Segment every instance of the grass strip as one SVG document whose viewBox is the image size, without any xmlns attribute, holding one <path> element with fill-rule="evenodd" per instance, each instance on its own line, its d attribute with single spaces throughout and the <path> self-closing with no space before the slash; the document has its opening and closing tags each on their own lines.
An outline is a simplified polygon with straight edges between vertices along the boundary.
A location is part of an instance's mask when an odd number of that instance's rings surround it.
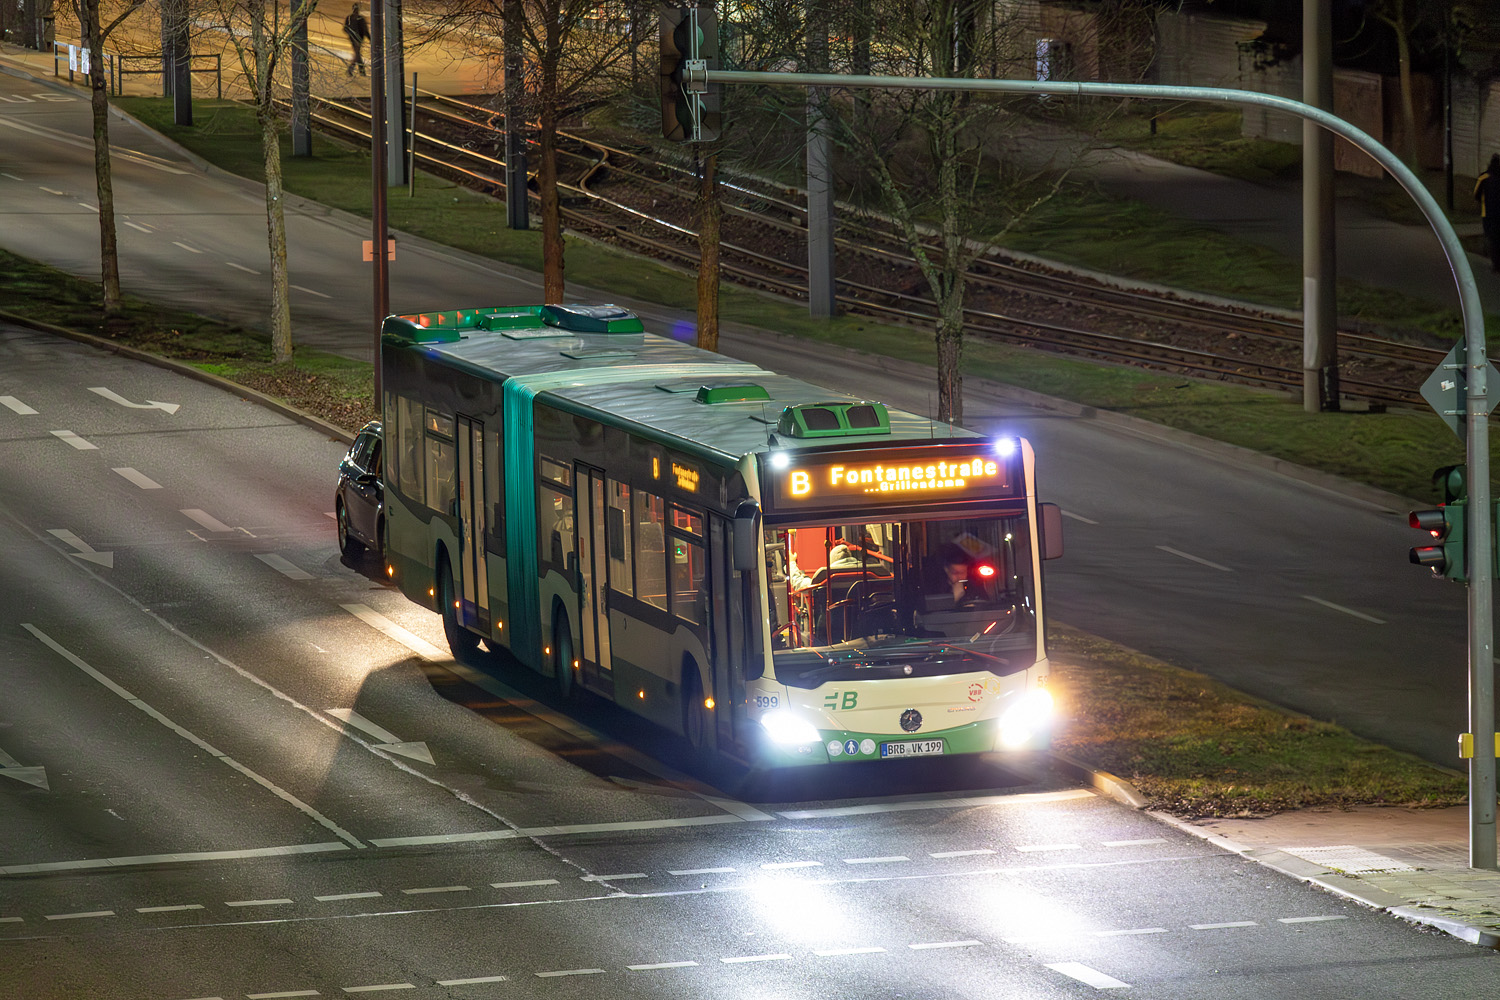
<svg viewBox="0 0 1500 1000">
<path fill-rule="evenodd" d="M 1133 782 L 1154 807 L 1186 818 L 1267 815 L 1295 808 L 1367 805 L 1434 807 L 1465 803 L 1468 780 L 1462 775 L 1357 736 L 1337 724 L 1314 720 L 1242 693 L 1204 675 L 1179 668 L 1089 634 L 1054 622 L 1049 628 L 1053 688 L 1062 722 L 1053 746 L 1072 757 Z"/>
</svg>

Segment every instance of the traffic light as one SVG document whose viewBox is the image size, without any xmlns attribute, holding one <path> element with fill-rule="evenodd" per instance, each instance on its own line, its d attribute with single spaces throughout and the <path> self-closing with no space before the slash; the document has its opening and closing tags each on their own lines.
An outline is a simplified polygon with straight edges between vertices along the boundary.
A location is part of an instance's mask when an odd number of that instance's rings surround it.
<svg viewBox="0 0 1500 1000">
<path fill-rule="evenodd" d="M 660 19 L 661 95 L 664 137 L 676 141 L 713 141 L 719 137 L 721 129 L 720 105 L 722 85 L 707 82 L 695 83 L 689 80 L 689 69 L 719 70 L 716 16 L 711 6 L 682 8 L 663 6 Z"/>
<path fill-rule="evenodd" d="M 1413 547 L 1408 555 L 1412 563 L 1430 567 L 1435 575 L 1459 582 L 1467 582 L 1466 528 L 1467 496 L 1464 465 L 1440 467 L 1432 476 L 1434 485 L 1439 486 L 1443 496 L 1443 505 L 1438 508 L 1409 512 L 1409 523 L 1411 527 L 1428 532 L 1436 544 Z"/>
</svg>

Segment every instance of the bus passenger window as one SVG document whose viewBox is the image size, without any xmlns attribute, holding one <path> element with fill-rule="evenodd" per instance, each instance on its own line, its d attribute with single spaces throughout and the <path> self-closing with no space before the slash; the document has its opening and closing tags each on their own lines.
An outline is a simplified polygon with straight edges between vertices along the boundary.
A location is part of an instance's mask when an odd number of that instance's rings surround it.
<svg viewBox="0 0 1500 1000">
<path fill-rule="evenodd" d="M 455 448 L 452 442 L 429 434 L 426 441 L 426 465 L 427 469 L 426 494 L 427 506 L 444 514 L 450 514 L 456 494 L 455 459 Z"/>
<path fill-rule="evenodd" d="M 673 550 L 672 593 L 672 609 L 674 614 L 685 620 L 702 624 L 705 619 L 704 579 L 705 573 L 705 552 L 703 544 L 674 536 L 669 540 Z"/>
<path fill-rule="evenodd" d="M 627 485 L 609 479 L 605 530 L 610 563 L 610 581 L 613 589 L 627 595 L 633 595 L 633 564 L 630 525 L 630 506 L 631 488 Z"/>
<path fill-rule="evenodd" d="M 662 498 L 638 489 L 632 497 L 635 526 L 636 554 L 636 597 L 663 610 L 670 610 L 667 597 L 665 516 Z"/>
<path fill-rule="evenodd" d="M 565 571 L 569 570 L 574 544 L 574 502 L 572 497 L 543 484 L 538 491 L 539 558 Z"/>
<path fill-rule="evenodd" d="M 398 489 L 405 496 L 420 503 L 425 501 L 423 467 L 423 455 L 421 447 L 422 423 L 422 407 L 417 400 L 404 396 L 398 396 L 396 402 L 397 428 L 394 436 L 397 450 Z"/>
</svg>

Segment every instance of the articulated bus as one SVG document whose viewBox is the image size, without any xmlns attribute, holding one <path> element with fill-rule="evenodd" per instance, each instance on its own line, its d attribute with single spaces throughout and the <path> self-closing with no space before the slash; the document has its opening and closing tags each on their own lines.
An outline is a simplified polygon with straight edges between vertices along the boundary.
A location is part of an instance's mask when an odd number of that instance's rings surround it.
<svg viewBox="0 0 1500 1000">
<path fill-rule="evenodd" d="M 440 613 L 454 656 L 472 657 L 481 643 L 554 680 L 563 698 L 583 688 L 684 736 L 693 747 L 758 767 L 920 757 L 1043 747 L 1051 737 L 1041 563 L 1062 553 L 1060 509 L 1035 499 L 1033 450 L 1023 438 L 987 437 L 645 333 L 638 317 L 612 305 L 451 310 L 386 318 L 382 333 L 386 572 L 409 599 Z"/>
</svg>

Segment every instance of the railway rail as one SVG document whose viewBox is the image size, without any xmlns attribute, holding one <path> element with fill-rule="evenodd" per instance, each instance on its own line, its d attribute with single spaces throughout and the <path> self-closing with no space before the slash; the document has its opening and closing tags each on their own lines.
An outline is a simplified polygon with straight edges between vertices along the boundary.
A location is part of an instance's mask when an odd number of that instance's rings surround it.
<svg viewBox="0 0 1500 1000">
<path fill-rule="evenodd" d="M 1277 317 L 1109 286 L 1072 274 L 1040 270 L 993 254 L 980 258 L 970 269 L 965 335 L 1065 354 L 1280 389 L 1301 390 L 1302 325 Z M 564 225 L 594 238 L 689 269 L 698 265 L 697 232 L 691 227 L 696 178 L 691 168 L 568 132 L 559 133 L 559 171 Z M 719 184 L 722 204 L 721 265 L 727 280 L 794 298 L 806 299 L 806 208 L 799 193 L 751 178 L 731 177 Z M 938 312 L 920 272 L 895 234 L 866 219 L 840 227 L 837 300 L 842 309 L 892 321 L 931 327 Z M 415 159 L 426 169 L 495 195 L 504 190 L 503 114 L 453 97 L 421 92 L 416 110 Z M 1418 387 L 1443 357 L 1444 351 L 1341 330 L 1338 337 L 1341 394 L 1375 404 L 1422 405 Z M 359 105 L 323 99 L 313 117 L 317 126 L 354 143 L 368 142 L 369 114 Z"/>
</svg>

